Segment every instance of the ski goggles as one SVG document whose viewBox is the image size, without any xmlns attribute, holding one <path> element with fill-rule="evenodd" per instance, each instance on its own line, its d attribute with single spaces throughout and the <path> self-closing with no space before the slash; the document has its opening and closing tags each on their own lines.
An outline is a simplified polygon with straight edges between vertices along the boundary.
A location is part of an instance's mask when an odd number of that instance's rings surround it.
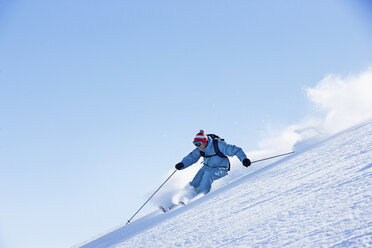
<svg viewBox="0 0 372 248">
<path fill-rule="evenodd" d="M 203 145 L 204 144 L 200 141 L 197 141 L 192 143 L 197 147 L 199 147 Z"/>
</svg>

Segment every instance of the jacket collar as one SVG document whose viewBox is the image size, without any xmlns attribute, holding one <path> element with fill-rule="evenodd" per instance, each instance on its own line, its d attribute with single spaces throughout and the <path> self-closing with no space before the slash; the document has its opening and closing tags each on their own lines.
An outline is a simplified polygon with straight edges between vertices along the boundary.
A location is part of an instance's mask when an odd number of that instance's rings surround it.
<svg viewBox="0 0 372 248">
<path fill-rule="evenodd" d="M 207 154 L 213 153 L 214 151 L 213 145 L 213 141 L 209 136 L 208 139 L 208 143 L 207 147 L 205 147 L 202 151 Z"/>
</svg>

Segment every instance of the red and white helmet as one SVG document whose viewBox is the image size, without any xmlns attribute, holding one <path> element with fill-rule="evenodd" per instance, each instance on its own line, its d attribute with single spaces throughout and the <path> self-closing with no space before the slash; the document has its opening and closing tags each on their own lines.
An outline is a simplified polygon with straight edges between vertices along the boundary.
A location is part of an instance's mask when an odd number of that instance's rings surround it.
<svg viewBox="0 0 372 248">
<path fill-rule="evenodd" d="M 204 144 L 208 142 L 208 138 L 204 132 L 204 130 L 200 130 L 199 133 L 197 133 L 195 138 L 194 139 L 193 143 L 196 145 L 197 144 Z"/>
</svg>

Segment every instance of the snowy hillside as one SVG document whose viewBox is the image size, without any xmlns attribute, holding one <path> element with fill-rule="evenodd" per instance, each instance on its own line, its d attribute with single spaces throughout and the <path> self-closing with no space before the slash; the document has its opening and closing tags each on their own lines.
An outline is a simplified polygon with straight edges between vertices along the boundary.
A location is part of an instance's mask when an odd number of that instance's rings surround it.
<svg viewBox="0 0 372 248">
<path fill-rule="evenodd" d="M 276 162 L 241 178 L 183 207 L 178 208 L 164 214 L 157 210 L 150 214 L 134 221 L 98 238 L 76 247 L 92 248 L 105 247 L 210 247 L 372 247 L 372 121 L 338 134 L 306 150 Z"/>
</svg>

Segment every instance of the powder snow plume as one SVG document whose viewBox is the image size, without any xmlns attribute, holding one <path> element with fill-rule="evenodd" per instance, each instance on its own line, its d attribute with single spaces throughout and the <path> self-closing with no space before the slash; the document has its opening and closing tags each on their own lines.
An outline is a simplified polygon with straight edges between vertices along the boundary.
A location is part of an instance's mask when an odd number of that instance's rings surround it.
<svg viewBox="0 0 372 248">
<path fill-rule="evenodd" d="M 303 120 L 284 129 L 279 131 L 274 136 L 270 131 L 270 137 L 266 138 L 259 142 L 260 148 L 264 151 L 270 151 L 269 153 L 281 152 L 293 149 L 299 151 L 304 149 L 336 133 L 355 125 L 372 119 L 372 67 L 357 75 L 351 75 L 346 77 L 342 77 L 338 75 L 330 74 L 325 77 L 313 87 L 309 87 L 305 89 L 306 96 L 310 103 L 311 108 L 308 114 Z"/>
</svg>

